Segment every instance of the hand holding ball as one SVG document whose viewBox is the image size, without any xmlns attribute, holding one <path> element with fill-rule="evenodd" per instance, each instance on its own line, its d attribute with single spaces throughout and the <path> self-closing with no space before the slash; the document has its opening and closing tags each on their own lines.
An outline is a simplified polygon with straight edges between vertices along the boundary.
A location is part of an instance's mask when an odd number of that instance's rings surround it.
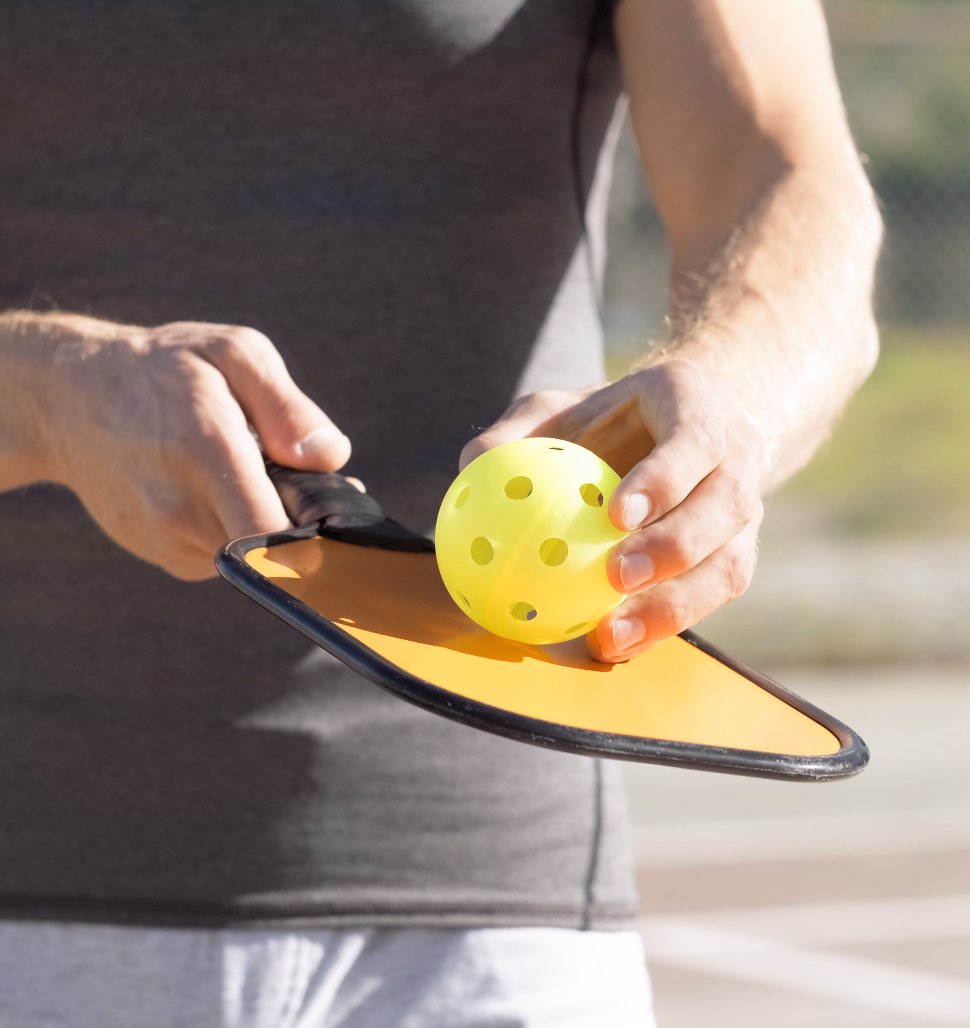
<svg viewBox="0 0 970 1028">
<path fill-rule="evenodd" d="M 481 455 L 463 470 L 446 493 L 438 515 L 435 540 L 439 570 L 447 589 L 460 608 L 481 626 L 499 636 L 537 645 L 561 642 L 585 634 L 624 598 L 609 585 L 605 564 L 612 548 L 629 533 L 614 528 L 608 517 L 608 501 L 620 479 L 608 465 L 591 452 L 575 444 L 551 438 L 528 438 L 506 443 Z"/>
</svg>

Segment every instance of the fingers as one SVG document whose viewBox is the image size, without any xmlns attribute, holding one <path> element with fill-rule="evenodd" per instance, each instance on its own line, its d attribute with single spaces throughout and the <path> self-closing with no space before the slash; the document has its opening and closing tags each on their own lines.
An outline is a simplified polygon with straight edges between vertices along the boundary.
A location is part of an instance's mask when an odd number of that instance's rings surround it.
<svg viewBox="0 0 970 1028">
<path fill-rule="evenodd" d="M 66 347 L 60 384 L 62 419 L 58 434 L 64 483 L 75 491 L 96 521 L 119 545 L 177 577 L 194 581 L 214 575 L 213 555 L 228 539 L 268 533 L 290 527 L 283 506 L 265 471 L 262 453 L 249 428 L 255 425 L 269 454 L 280 463 L 309 470 L 333 470 L 349 457 L 350 443 L 317 406 L 294 385 L 278 352 L 260 332 L 236 327 L 184 322 L 149 329 L 104 324 L 102 333 L 83 337 L 84 346 Z"/>
<path fill-rule="evenodd" d="M 180 488 L 171 490 L 175 501 L 160 505 L 156 514 L 162 536 L 179 541 L 192 572 L 172 569 L 178 577 L 207 577 L 213 573 L 212 557 L 224 542 L 240 537 L 284 530 L 291 525 L 273 484 L 265 473 L 262 453 L 248 427 L 247 419 L 221 373 L 211 364 L 198 360 L 194 368 L 195 424 L 190 438 L 180 439 L 171 452 L 179 467 L 169 471 L 169 479 L 183 482 Z"/>
<path fill-rule="evenodd" d="M 729 453 L 713 472 L 703 479 L 684 501 L 665 516 L 626 538 L 613 549 L 606 565 L 611 584 L 618 592 L 628 594 L 684 574 L 740 532 L 755 518 L 760 519 L 762 507 L 759 491 L 760 451 L 756 439 L 750 439 L 742 427 L 732 433 Z"/>
<path fill-rule="evenodd" d="M 630 377 L 632 382 L 642 384 L 638 396 L 638 410 L 645 426 L 658 441 L 652 452 L 628 472 L 611 497 L 609 511 L 611 520 L 619 529 L 632 530 L 657 519 L 681 503 L 699 483 L 721 463 L 727 448 L 725 411 L 726 403 L 723 387 L 709 372 L 686 361 L 671 361 Z"/>
<path fill-rule="evenodd" d="M 630 597 L 600 622 L 596 629 L 587 636 L 587 646 L 594 659 L 609 663 L 625 661 L 691 626 L 725 603 L 741 595 L 750 583 L 756 560 L 758 530 L 761 518 L 760 513 L 737 535 L 686 573 Z"/>
<path fill-rule="evenodd" d="M 239 438 L 236 445 L 227 451 L 222 461 L 222 473 L 209 479 L 210 494 L 222 525 L 221 539 L 216 548 L 224 542 L 246 536 L 282 531 L 292 526 L 277 492 L 265 472 L 262 455 L 254 439 L 249 434 L 248 438 Z"/>
<path fill-rule="evenodd" d="M 580 392 L 540 392 L 516 401 L 496 424 L 467 445 L 461 456 L 461 468 L 491 447 L 526 436 L 546 435 L 573 441 L 595 452 L 624 478 L 611 497 L 609 512 L 614 525 L 634 533 L 615 547 L 606 565 L 612 587 L 629 597 L 587 637 L 590 654 L 603 661 L 624 660 L 691 625 L 746 589 L 753 571 L 757 533 L 763 511 L 758 488 L 764 441 L 728 401 L 723 385 L 713 373 L 691 361 L 672 359 L 606 386 L 596 386 Z"/>
<path fill-rule="evenodd" d="M 606 384 L 597 384 L 581 390 L 571 391 L 546 390 L 527 395 L 513 402 L 501 418 L 489 428 L 466 444 L 459 457 L 459 470 L 463 470 L 466 466 L 483 453 L 503 443 L 533 435 L 546 435 L 544 429 L 557 414 L 574 406 L 593 393 L 603 388 Z M 569 438 L 556 432 L 548 432 L 558 438 Z"/>
<path fill-rule="evenodd" d="M 280 464 L 304 470 L 334 471 L 346 464 L 351 452 L 350 441 L 320 408 L 295 385 L 280 354 L 266 336 L 254 329 L 236 326 L 205 326 L 209 334 L 196 350 L 222 373 L 234 395 L 257 431 L 268 455 Z M 165 328 L 176 329 L 185 326 L 173 325 Z"/>
</svg>

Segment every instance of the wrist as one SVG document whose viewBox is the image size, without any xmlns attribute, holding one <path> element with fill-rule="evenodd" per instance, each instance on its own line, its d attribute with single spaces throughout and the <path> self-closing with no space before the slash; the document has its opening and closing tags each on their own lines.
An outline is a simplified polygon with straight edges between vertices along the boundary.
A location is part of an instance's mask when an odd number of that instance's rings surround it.
<svg viewBox="0 0 970 1028">
<path fill-rule="evenodd" d="M 57 481 L 65 484 L 70 461 L 66 450 L 73 434 L 69 429 L 72 408 L 72 370 L 86 353 L 97 347 L 95 327 L 119 328 L 93 319 L 69 314 L 37 314 L 27 311 L 13 311 L 0 316 L 0 490 L 41 481 Z"/>
<path fill-rule="evenodd" d="M 0 316 L 0 488 L 6 489 L 50 478 L 49 420 L 47 414 L 50 399 L 53 364 L 53 348 L 41 325 L 42 317 L 28 312 L 15 311 Z"/>
</svg>

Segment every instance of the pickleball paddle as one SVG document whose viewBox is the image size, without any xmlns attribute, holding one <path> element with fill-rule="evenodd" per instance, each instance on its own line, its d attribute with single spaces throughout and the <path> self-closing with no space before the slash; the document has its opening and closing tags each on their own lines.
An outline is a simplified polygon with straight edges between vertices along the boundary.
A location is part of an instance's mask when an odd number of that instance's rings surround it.
<svg viewBox="0 0 970 1028">
<path fill-rule="evenodd" d="M 479 627 L 458 609 L 441 582 L 431 541 L 386 517 L 377 502 L 338 474 L 295 471 L 267 462 L 267 470 L 295 527 L 285 532 L 239 539 L 225 546 L 216 557 L 217 570 L 233 585 L 378 686 L 429 711 L 479 729 L 540 746 L 597 756 L 791 780 L 828 780 L 860 773 L 870 758 L 865 744 L 853 730 L 768 678 L 740 664 L 688 631 L 621 665 L 598 664 L 588 656 L 583 638 L 544 647 L 501 639 Z"/>
</svg>

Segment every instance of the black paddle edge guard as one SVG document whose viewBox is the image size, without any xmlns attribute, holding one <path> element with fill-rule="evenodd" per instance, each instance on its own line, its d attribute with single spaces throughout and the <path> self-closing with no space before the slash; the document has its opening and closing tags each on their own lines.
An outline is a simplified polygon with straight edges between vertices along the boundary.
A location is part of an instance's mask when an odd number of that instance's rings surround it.
<svg viewBox="0 0 970 1028">
<path fill-rule="evenodd" d="M 374 684 L 412 704 L 465 725 L 525 743 L 581 755 L 792 781 L 828 781 L 855 776 L 867 766 L 870 752 L 861 738 L 850 728 L 766 676 L 739 663 L 691 631 L 679 633 L 684 640 L 821 725 L 839 739 L 840 751 L 828 756 L 796 756 L 614 734 L 561 725 L 520 715 L 464 697 L 406 672 L 264 577 L 247 563 L 246 556 L 253 549 L 319 537 L 333 537 L 324 526 L 310 525 L 278 533 L 244 538 L 228 543 L 215 557 L 216 568 L 228 582 Z M 380 537 L 367 544 L 382 547 Z"/>
</svg>

